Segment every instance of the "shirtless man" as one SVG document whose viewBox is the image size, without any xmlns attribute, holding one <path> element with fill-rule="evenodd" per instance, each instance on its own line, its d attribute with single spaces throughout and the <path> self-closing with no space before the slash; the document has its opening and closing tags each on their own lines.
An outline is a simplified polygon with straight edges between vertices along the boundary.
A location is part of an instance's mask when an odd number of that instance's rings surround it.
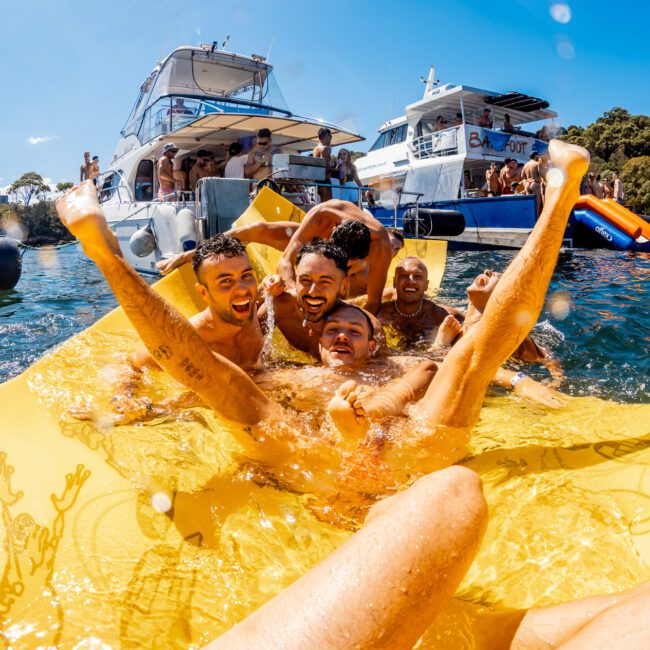
<svg viewBox="0 0 650 650">
<path fill-rule="evenodd" d="M 318 137 L 320 144 L 313 149 L 313 157 L 317 158 L 321 158 L 325 160 L 325 184 L 331 185 L 327 187 L 319 186 L 318 191 L 321 203 L 332 199 L 331 177 L 332 173 L 336 168 L 336 164 L 333 158 L 331 145 L 332 139 L 331 129 L 325 127 L 321 127 L 318 132 Z"/>
<path fill-rule="evenodd" d="M 84 154 L 84 162 L 80 168 L 80 182 L 83 182 L 87 180 L 92 180 L 93 176 L 92 175 L 93 164 L 90 158 L 90 152 L 86 151 Z"/>
<path fill-rule="evenodd" d="M 488 196 L 499 196 L 501 193 L 501 186 L 500 182 L 499 173 L 496 162 L 492 162 L 489 168 L 486 173 L 486 180 L 487 184 Z"/>
<path fill-rule="evenodd" d="M 381 305 L 387 274 L 393 255 L 393 250 L 388 232 L 379 221 L 350 202 L 333 200 L 317 205 L 308 212 L 290 240 L 277 267 L 277 271 L 284 281 L 289 291 L 293 291 L 295 287 L 294 263 L 300 249 L 314 238 L 329 239 L 341 246 L 350 258 L 349 274 L 356 274 L 364 265 L 373 270 L 368 277 L 366 310 L 376 315 Z"/>
<path fill-rule="evenodd" d="M 514 194 L 513 183 L 518 183 L 522 180 L 517 161 L 513 159 L 506 159 L 506 164 L 502 170 L 500 175 L 501 181 L 501 191 L 502 195 Z"/>
<path fill-rule="evenodd" d="M 539 161 L 540 155 L 536 152 L 531 153 L 529 161 L 524 166 L 521 174 L 525 187 L 525 193 L 529 195 L 534 194 L 536 197 L 537 215 L 541 208 L 542 199 L 541 192 L 541 183 L 542 179 L 540 174 Z"/>
<path fill-rule="evenodd" d="M 175 182 L 173 172 L 173 166 L 172 162 L 179 149 L 172 143 L 168 143 L 163 146 L 162 155 L 158 161 L 157 166 L 157 170 L 159 186 L 158 197 L 160 201 L 169 201 L 174 199 L 175 193 Z"/>
<path fill-rule="evenodd" d="M 482 115 L 478 121 L 478 126 L 485 128 L 492 128 L 493 123 L 490 114 L 490 109 L 485 108 Z"/>
<path fill-rule="evenodd" d="M 190 188 L 193 192 L 196 188 L 196 185 L 199 179 L 209 176 L 208 164 L 211 159 L 209 151 L 203 150 L 199 150 L 197 153 L 197 161 L 190 170 L 189 179 Z"/>
<path fill-rule="evenodd" d="M 345 571 L 348 562 L 337 563 L 340 553 L 291 591 L 289 600 L 277 599 L 246 627 L 233 629 L 218 647 L 260 647 L 271 637 L 278 646 L 293 647 L 308 634 L 318 647 L 332 648 L 346 645 L 351 637 L 358 647 L 410 648 L 449 598 L 468 567 L 477 546 L 467 542 L 482 535 L 485 525 L 485 503 L 478 498 L 470 512 L 439 504 L 443 516 L 433 529 L 424 528 L 391 537 L 390 549 L 382 543 L 372 558 L 389 555 L 396 577 L 376 593 L 379 600 L 375 609 L 374 580 L 358 582 L 368 565 L 362 553 L 373 544 L 353 544 L 353 557 L 364 564 L 361 572 Z M 324 488 L 342 461 L 334 440 L 307 435 L 300 420 L 267 397 L 241 369 L 219 355 L 215 355 L 185 318 L 159 296 L 124 260 L 115 237 L 108 228 L 91 183 L 67 193 L 56 204 L 61 220 L 82 244 L 87 255 L 98 265 L 148 349 L 167 372 L 199 394 L 208 407 L 216 411 L 251 459 L 258 459 L 295 489 L 316 492 Z M 477 420 L 487 386 L 497 370 L 523 340 L 539 316 L 558 255 L 570 211 L 578 196 L 579 179 L 585 171 L 590 157 L 584 149 L 554 140 L 549 147 L 552 162 L 565 179 L 559 186 L 549 186 L 545 208 L 526 243 L 502 277 L 480 322 L 451 350 L 420 401 L 408 437 L 398 437 L 386 444 L 381 456 L 389 467 L 398 469 L 407 457 L 409 473 L 442 469 L 462 456 L 469 432 Z M 478 480 L 464 469 L 444 472 L 445 481 L 436 495 L 441 502 L 453 503 L 463 493 L 461 484 L 475 480 L 471 495 L 477 495 Z M 315 596 L 320 604 L 305 621 L 305 610 L 295 598 Z M 429 563 L 417 566 L 415 555 L 424 543 Z M 415 514 L 404 493 L 405 515 Z M 440 535 L 440 545 L 425 543 L 427 538 L 436 536 Z M 386 578 L 386 573 L 372 571 L 373 577 Z M 451 481 L 460 474 L 468 481 Z M 381 516 L 381 503 L 373 516 Z"/>
<path fill-rule="evenodd" d="M 271 131 L 266 128 L 262 128 L 257 133 L 257 137 L 256 146 L 249 152 L 247 160 L 244 167 L 244 172 L 245 178 L 252 179 L 263 179 L 269 177 L 272 173 L 272 157 L 274 152 Z"/>
<path fill-rule="evenodd" d="M 393 283 L 396 293 L 396 299 L 382 304 L 378 317 L 383 326 L 390 326 L 403 336 L 407 345 L 422 339 L 429 339 L 434 340 L 441 324 L 449 314 L 463 321 L 463 313 L 452 307 L 438 305 L 424 296 L 429 284 L 427 267 L 421 260 L 415 257 L 406 257 L 396 267 Z"/>
</svg>

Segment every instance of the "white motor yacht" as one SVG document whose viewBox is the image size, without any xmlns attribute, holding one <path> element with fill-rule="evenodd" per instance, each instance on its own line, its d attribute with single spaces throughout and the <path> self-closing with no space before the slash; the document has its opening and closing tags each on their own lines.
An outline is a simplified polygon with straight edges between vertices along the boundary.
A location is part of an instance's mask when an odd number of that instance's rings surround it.
<svg viewBox="0 0 650 650">
<path fill-rule="evenodd" d="M 117 236 L 125 256 L 139 271 L 156 273 L 156 261 L 194 247 L 201 238 L 226 230 L 248 205 L 252 181 L 232 178 L 216 178 L 200 183 L 204 190 L 209 185 L 210 195 L 178 190 L 164 201 L 158 200 L 157 162 L 166 144 L 172 143 L 178 150 L 175 159 L 186 175 L 200 150 L 212 153 L 217 161 L 225 161 L 230 143 L 241 142 L 245 152 L 254 144 L 257 131 L 265 127 L 271 131 L 273 146 L 282 151 L 283 179 L 324 180 L 324 171 L 316 163 L 319 159 L 295 156 L 311 150 L 318 144 L 318 130 L 325 125 L 331 131 L 333 147 L 362 140 L 361 136 L 333 124 L 293 114 L 287 107 L 274 77 L 272 65 L 262 56 L 246 56 L 225 51 L 213 45 L 179 47 L 157 65 L 141 86 L 138 97 L 123 130 L 108 171 L 98 179 L 99 198 L 111 227 Z"/>
</svg>

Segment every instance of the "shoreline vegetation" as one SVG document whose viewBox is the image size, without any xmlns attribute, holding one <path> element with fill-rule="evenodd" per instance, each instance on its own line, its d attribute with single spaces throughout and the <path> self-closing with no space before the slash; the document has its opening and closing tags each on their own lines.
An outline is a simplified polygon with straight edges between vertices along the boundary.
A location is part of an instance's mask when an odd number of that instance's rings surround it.
<svg viewBox="0 0 650 650">
<path fill-rule="evenodd" d="M 632 115 L 623 108 L 615 107 L 605 113 L 594 122 L 585 127 L 571 125 L 558 134 L 559 139 L 587 148 L 592 155 L 589 171 L 602 175 L 607 180 L 613 171 L 618 171 L 624 184 L 626 205 L 639 214 L 650 215 L 650 115 Z M 70 182 L 60 182 L 54 187 L 49 186 L 38 173 L 32 171 L 24 174 L 7 189 L 14 201 L 0 205 L 0 236 L 5 234 L 20 240 L 28 246 L 49 246 L 72 241 L 75 239 L 60 221 L 54 208 L 54 201 L 44 198 L 53 192 L 62 193 L 74 185 Z M 364 154 L 355 151 L 354 158 Z"/>
</svg>

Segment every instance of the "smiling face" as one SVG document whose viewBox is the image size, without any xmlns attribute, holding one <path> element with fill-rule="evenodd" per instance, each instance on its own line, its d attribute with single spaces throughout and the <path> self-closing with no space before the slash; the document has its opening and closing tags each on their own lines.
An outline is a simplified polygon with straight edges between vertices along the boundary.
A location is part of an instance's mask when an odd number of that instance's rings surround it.
<svg viewBox="0 0 650 650">
<path fill-rule="evenodd" d="M 341 298 L 347 295 L 347 278 L 344 272 L 338 268 L 333 260 L 318 254 L 306 254 L 300 260 L 296 268 L 297 288 L 297 300 L 299 308 L 307 321 L 312 322 L 318 322 L 322 320 L 327 312 L 331 310 Z"/>
<path fill-rule="evenodd" d="M 485 270 L 482 274 L 478 275 L 473 282 L 467 289 L 467 294 L 471 303 L 480 310 L 484 309 L 502 274 L 489 270 Z"/>
<path fill-rule="evenodd" d="M 324 365 L 331 367 L 344 366 L 348 367 L 363 366 L 371 356 L 376 346 L 368 319 L 360 309 L 349 305 L 345 305 L 335 309 L 328 315 L 320 338 L 319 347 L 321 359 Z"/>
<path fill-rule="evenodd" d="M 257 281 L 247 254 L 230 257 L 226 257 L 222 255 L 215 255 L 204 260 L 201 264 L 197 273 L 199 280 L 195 287 L 198 294 L 208 305 L 213 314 L 228 323 L 242 327 L 251 322 L 255 314 L 255 303 L 257 296 Z"/>
<path fill-rule="evenodd" d="M 428 273 L 426 265 L 419 259 L 409 257 L 404 259 L 396 268 L 393 285 L 396 290 L 397 298 L 398 302 L 402 304 L 413 304 L 421 301 L 428 287 Z"/>
</svg>

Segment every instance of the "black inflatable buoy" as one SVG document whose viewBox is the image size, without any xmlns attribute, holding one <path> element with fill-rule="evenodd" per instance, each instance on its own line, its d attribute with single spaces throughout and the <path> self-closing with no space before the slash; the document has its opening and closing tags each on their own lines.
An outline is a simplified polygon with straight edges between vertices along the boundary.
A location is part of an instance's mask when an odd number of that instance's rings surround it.
<svg viewBox="0 0 650 650">
<path fill-rule="evenodd" d="M 9 290 L 15 287 L 20 278 L 22 269 L 22 259 L 20 251 L 16 243 L 12 240 L 4 238 L 0 238 L 0 290 Z"/>
<path fill-rule="evenodd" d="M 460 211 L 426 208 L 410 208 L 404 213 L 403 220 L 403 229 L 406 234 L 411 236 L 416 235 L 425 237 L 430 236 L 447 237 L 461 235 L 465 228 L 465 220 L 463 215 Z"/>
</svg>

